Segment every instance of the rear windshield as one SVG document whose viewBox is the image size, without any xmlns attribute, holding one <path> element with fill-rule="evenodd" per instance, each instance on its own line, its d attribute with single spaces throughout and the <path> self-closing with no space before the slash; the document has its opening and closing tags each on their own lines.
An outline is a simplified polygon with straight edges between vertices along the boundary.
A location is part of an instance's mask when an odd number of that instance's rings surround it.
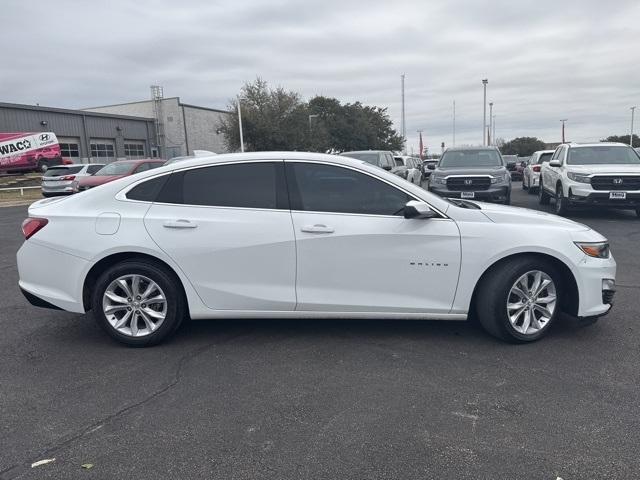
<svg viewBox="0 0 640 480">
<path fill-rule="evenodd" d="M 499 154 L 494 150 L 471 150 L 448 151 L 444 153 L 439 163 L 439 167 L 483 167 L 502 166 L 503 164 Z"/>
<path fill-rule="evenodd" d="M 52 167 L 48 169 L 44 175 L 46 177 L 57 177 L 67 175 L 75 174 L 81 171 L 84 165 L 79 165 L 77 166 L 73 166 L 61 168 L 62 167 Z"/>
<path fill-rule="evenodd" d="M 378 165 L 378 153 L 344 153 L 340 156 L 345 156 L 351 158 L 361 160 L 374 165 Z"/>
<path fill-rule="evenodd" d="M 568 164 L 575 165 L 614 164 L 640 164 L 640 158 L 636 152 L 630 147 L 626 146 L 593 146 L 589 147 L 575 147 L 570 149 L 567 161 Z"/>
<path fill-rule="evenodd" d="M 115 162 L 105 166 L 93 175 L 96 176 L 101 176 L 122 175 L 127 174 L 137 164 L 133 162 Z"/>
<path fill-rule="evenodd" d="M 553 154 L 553 152 L 548 152 L 550 153 L 545 153 L 541 154 L 537 161 L 538 164 L 542 164 L 544 162 L 550 161 L 551 158 Z"/>
<path fill-rule="evenodd" d="M 395 157 L 395 162 L 396 166 L 404 166 L 404 162 L 403 162 L 402 158 Z"/>
</svg>

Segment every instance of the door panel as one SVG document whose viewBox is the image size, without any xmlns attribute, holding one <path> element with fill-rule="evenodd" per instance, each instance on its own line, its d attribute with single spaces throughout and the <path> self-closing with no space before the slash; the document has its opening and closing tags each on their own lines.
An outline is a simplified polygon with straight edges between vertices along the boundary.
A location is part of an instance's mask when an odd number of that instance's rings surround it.
<svg viewBox="0 0 640 480">
<path fill-rule="evenodd" d="M 298 267 L 297 286 L 298 310 L 359 312 L 380 311 L 449 313 L 454 298 L 460 266 L 460 241 L 458 228 L 451 219 L 406 219 L 399 217 L 302 212 L 292 212 L 297 242 Z M 309 226 L 318 226 L 320 231 L 310 232 Z"/>
<path fill-rule="evenodd" d="M 296 264 L 294 235 L 289 211 L 179 205 L 169 205 L 154 203 L 145 217 L 145 225 L 149 233 L 158 246 L 179 265 L 207 306 L 217 310 L 273 310 L 286 311 L 295 309 L 295 274 Z"/>
</svg>

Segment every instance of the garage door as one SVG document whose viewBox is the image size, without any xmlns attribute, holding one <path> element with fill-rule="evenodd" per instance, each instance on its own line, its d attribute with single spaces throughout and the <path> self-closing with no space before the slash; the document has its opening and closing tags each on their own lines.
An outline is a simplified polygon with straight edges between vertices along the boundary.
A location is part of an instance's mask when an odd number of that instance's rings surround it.
<svg viewBox="0 0 640 480">
<path fill-rule="evenodd" d="M 124 147 L 125 157 L 128 159 L 140 159 L 147 158 L 145 154 L 145 142 L 142 141 L 126 140 L 124 142 Z"/>
<path fill-rule="evenodd" d="M 115 140 L 110 139 L 90 139 L 91 158 L 93 162 L 111 162 L 116 160 Z"/>
<path fill-rule="evenodd" d="M 80 156 L 80 139 L 76 137 L 58 137 L 58 141 L 60 148 L 62 157 L 69 159 L 75 163 L 81 163 Z"/>
</svg>

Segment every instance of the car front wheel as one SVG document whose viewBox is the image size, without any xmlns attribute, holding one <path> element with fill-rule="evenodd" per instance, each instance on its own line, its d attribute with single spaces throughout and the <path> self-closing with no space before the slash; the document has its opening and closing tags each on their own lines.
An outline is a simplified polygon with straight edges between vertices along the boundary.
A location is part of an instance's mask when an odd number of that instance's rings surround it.
<svg viewBox="0 0 640 480">
<path fill-rule="evenodd" d="M 559 308 L 562 292 L 561 278 L 557 270 L 550 262 L 530 257 L 520 257 L 491 269 L 483 279 L 476 293 L 476 308 L 478 319 L 485 330 L 495 337 L 515 343 L 524 343 L 534 341 L 544 336 L 559 314 Z"/>
<path fill-rule="evenodd" d="M 126 345 L 139 347 L 155 345 L 174 333 L 181 323 L 185 313 L 183 293 L 173 275 L 158 265 L 140 260 L 128 260 L 115 265 L 107 269 L 97 280 L 92 299 L 92 309 L 97 323 L 113 338 Z"/>
<path fill-rule="evenodd" d="M 550 202 L 550 198 L 549 194 L 545 192 L 542 182 L 540 179 L 540 183 L 538 189 L 538 200 L 540 205 L 548 205 Z"/>
<path fill-rule="evenodd" d="M 563 189 L 561 185 L 558 185 L 556 190 L 555 211 L 557 215 L 563 216 L 567 214 L 569 209 L 569 200 L 563 196 Z"/>
</svg>

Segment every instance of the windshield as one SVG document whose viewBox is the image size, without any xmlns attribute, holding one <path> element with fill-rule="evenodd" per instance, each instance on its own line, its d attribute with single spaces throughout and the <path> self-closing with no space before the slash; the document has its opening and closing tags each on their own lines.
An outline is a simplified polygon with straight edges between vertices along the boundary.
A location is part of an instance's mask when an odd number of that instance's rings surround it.
<svg viewBox="0 0 640 480">
<path fill-rule="evenodd" d="M 351 158 L 358 159 L 377 166 L 378 164 L 378 153 L 344 153 L 340 156 L 345 156 Z"/>
<path fill-rule="evenodd" d="M 613 164 L 640 164 L 640 158 L 636 152 L 631 148 L 626 146 L 593 146 L 589 147 L 575 147 L 570 149 L 566 164 L 575 165 Z"/>
<path fill-rule="evenodd" d="M 130 172 L 132 168 L 137 164 L 133 162 L 115 162 L 105 166 L 93 175 L 96 176 L 105 176 L 120 175 L 124 175 Z"/>
<path fill-rule="evenodd" d="M 481 149 L 471 150 L 466 150 L 448 151 L 444 153 L 439 163 L 439 167 L 486 167 L 503 166 L 502 160 L 496 150 Z"/>
</svg>

